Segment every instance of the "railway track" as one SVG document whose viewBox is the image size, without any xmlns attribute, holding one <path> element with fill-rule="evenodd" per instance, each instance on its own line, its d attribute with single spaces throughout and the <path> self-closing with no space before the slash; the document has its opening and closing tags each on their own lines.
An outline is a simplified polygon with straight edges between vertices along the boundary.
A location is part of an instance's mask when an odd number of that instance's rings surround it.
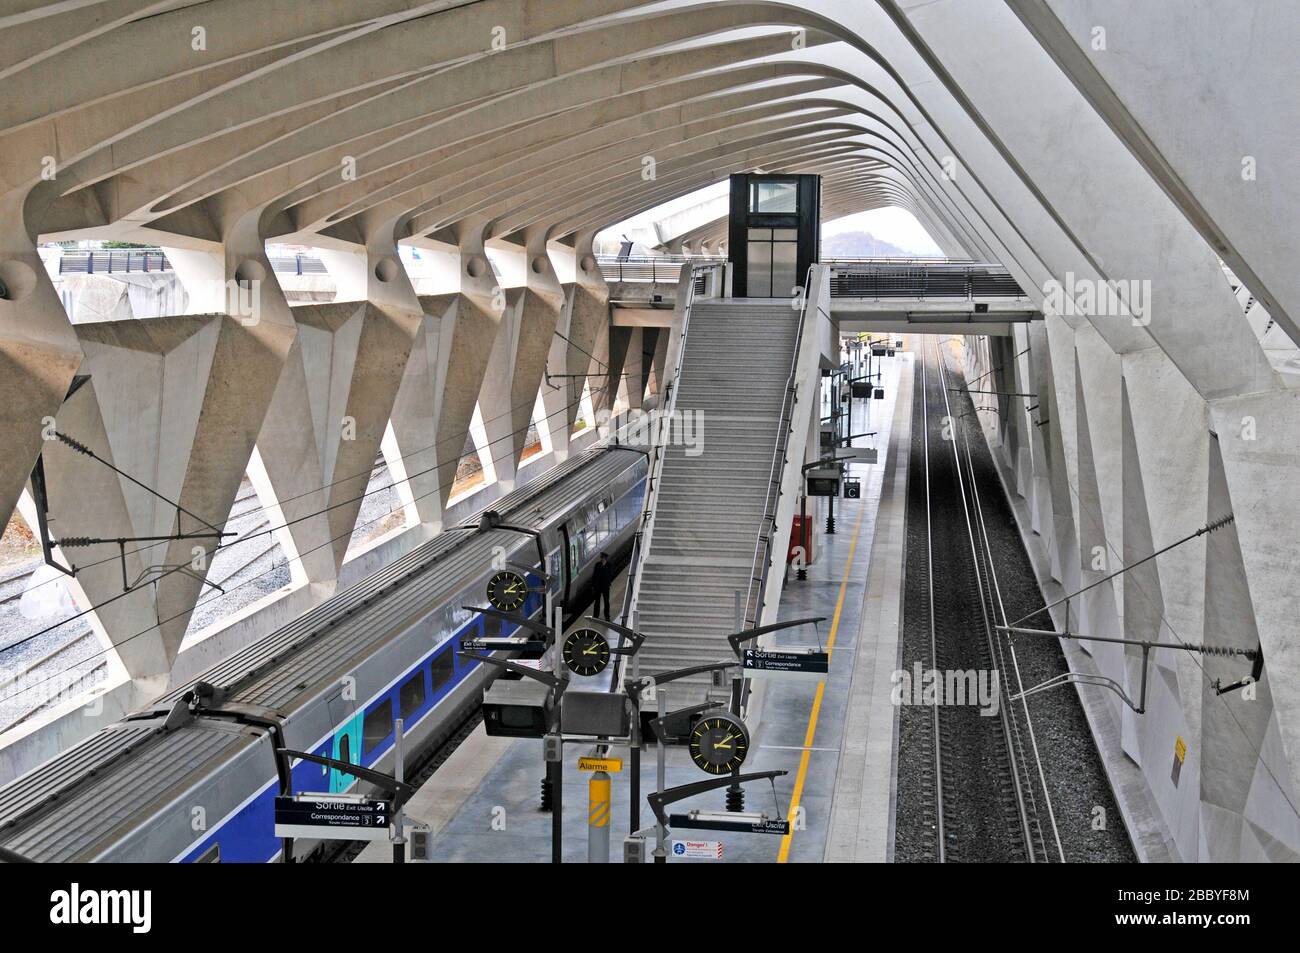
<svg viewBox="0 0 1300 953">
<path fill-rule="evenodd" d="M 900 713 L 900 766 L 906 756 L 914 769 L 900 779 L 900 807 L 896 827 L 897 860 L 1051 862 L 1065 858 L 1027 704 L 1013 700 L 1020 691 L 1019 665 L 1012 646 L 993 627 L 1006 619 L 983 503 L 966 423 L 974 416 L 950 396 L 955 383 L 938 340 L 928 340 L 921 348 L 914 420 L 913 469 L 909 485 L 909 553 L 903 663 L 912 691 Z"/>
</svg>

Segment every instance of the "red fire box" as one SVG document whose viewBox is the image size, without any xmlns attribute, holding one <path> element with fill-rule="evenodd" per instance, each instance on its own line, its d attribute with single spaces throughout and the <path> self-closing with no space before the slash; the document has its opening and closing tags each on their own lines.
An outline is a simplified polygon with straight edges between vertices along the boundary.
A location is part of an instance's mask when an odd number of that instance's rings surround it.
<svg viewBox="0 0 1300 953">
<path fill-rule="evenodd" d="M 815 518 L 810 514 L 805 516 L 796 513 L 793 517 L 792 529 L 787 557 L 787 564 L 795 564 L 798 549 L 802 546 L 804 566 L 811 565 L 814 560 L 813 542 Z"/>
</svg>

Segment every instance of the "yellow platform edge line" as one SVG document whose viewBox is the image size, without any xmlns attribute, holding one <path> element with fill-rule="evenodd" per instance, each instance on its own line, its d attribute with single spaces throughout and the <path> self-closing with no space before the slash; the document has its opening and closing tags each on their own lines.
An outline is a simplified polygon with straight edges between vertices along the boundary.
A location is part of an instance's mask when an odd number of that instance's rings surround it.
<svg viewBox="0 0 1300 953">
<path fill-rule="evenodd" d="M 780 844 L 777 863 L 787 863 L 794 833 L 794 817 L 799 805 L 805 783 L 826 683 L 823 679 L 818 684 L 810 714 L 802 753 L 787 814 L 791 821 L 791 830 L 783 836 Z M 865 502 L 861 507 L 855 524 L 827 644 L 828 661 L 833 655 L 838 629 L 864 517 L 868 508 Z"/>
</svg>

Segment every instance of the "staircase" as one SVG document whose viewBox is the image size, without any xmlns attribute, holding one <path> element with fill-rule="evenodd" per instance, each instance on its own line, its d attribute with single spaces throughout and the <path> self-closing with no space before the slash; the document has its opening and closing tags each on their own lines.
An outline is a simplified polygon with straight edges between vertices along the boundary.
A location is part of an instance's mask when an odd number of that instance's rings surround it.
<svg viewBox="0 0 1300 953">
<path fill-rule="evenodd" d="M 725 637 L 741 628 L 757 597 L 755 553 L 767 511 L 774 503 L 782 460 L 773 461 L 779 444 L 784 449 L 782 412 L 796 350 L 799 315 L 786 300 L 707 299 L 692 306 L 674 409 L 695 423 L 694 448 L 672 440 L 664 452 L 648 550 L 642 561 L 637 594 L 637 627 L 647 638 L 638 655 L 641 675 L 734 658 Z M 710 683 L 708 674 L 675 681 L 669 690 L 673 709 L 704 702 Z"/>
</svg>

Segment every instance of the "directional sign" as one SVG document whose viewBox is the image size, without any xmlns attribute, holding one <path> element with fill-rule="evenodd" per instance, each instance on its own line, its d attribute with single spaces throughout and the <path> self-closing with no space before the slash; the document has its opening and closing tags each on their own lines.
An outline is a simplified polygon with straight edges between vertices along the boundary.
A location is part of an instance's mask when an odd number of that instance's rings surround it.
<svg viewBox="0 0 1300 953">
<path fill-rule="evenodd" d="M 275 837 L 286 838 L 363 840 L 387 840 L 393 815 L 391 802 L 387 800 L 376 800 L 325 794 L 306 794 L 295 796 L 276 796 L 275 801 Z"/>
<path fill-rule="evenodd" d="M 545 640 L 520 636 L 483 638 L 476 639 L 470 638 L 461 640 L 460 647 L 462 651 L 488 652 L 493 651 L 510 651 L 543 650 L 547 647 Z"/>
<path fill-rule="evenodd" d="M 687 840 L 683 841 L 673 840 L 672 845 L 673 856 L 693 858 L 715 859 L 720 860 L 723 856 L 723 844 L 719 841 L 699 841 Z"/>
<path fill-rule="evenodd" d="M 875 448 L 859 447 L 842 447 L 836 449 L 835 462 L 857 462 L 869 464 L 874 464 L 878 462 L 878 453 Z"/>
<path fill-rule="evenodd" d="M 746 813 L 727 813 L 692 811 L 686 814 L 670 814 L 668 827 L 675 829 L 686 829 L 786 835 L 790 830 L 789 820 L 769 818 L 765 815 Z"/>
<path fill-rule="evenodd" d="M 829 666 L 829 654 L 825 652 L 807 652 L 791 650 L 776 650 L 744 649 L 742 655 L 743 673 L 749 677 L 804 677 L 814 680 L 821 680 L 827 677 Z"/>
<path fill-rule="evenodd" d="M 582 771 L 617 773 L 622 771 L 623 761 L 619 758 L 580 757 L 578 763 L 578 769 Z"/>
</svg>

